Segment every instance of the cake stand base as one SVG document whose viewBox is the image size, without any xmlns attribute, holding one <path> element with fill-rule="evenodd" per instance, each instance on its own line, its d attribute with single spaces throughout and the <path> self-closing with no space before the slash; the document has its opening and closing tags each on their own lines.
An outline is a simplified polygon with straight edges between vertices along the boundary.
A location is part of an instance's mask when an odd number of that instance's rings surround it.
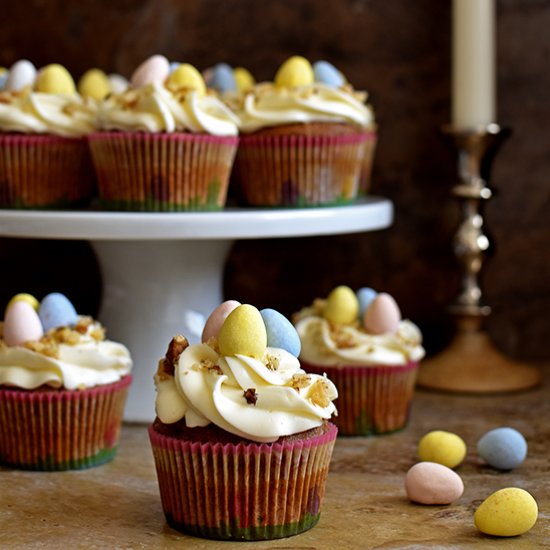
<svg viewBox="0 0 550 550">
<path fill-rule="evenodd" d="M 487 333 L 483 331 L 457 333 L 448 348 L 439 354 L 421 364 L 417 385 L 424 388 L 459 393 L 485 394 L 492 393 L 504 393 L 525 390 L 533 387 L 540 383 L 540 374 L 535 368 L 508 359 L 494 346 Z"/>
</svg>

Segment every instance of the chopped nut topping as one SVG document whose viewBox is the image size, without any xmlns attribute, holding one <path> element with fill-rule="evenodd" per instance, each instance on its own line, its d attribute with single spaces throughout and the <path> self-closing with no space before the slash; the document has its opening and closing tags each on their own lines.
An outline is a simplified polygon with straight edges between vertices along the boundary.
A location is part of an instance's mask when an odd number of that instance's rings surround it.
<svg viewBox="0 0 550 550">
<path fill-rule="evenodd" d="M 171 340 L 167 349 L 163 363 L 163 368 L 166 373 L 170 375 L 174 375 L 175 365 L 181 354 L 189 345 L 187 339 L 182 335 L 176 335 Z"/>
<path fill-rule="evenodd" d="M 89 316 L 80 316 L 77 321 L 73 329 L 82 334 L 86 333 L 89 327 L 93 322 L 93 318 Z"/>
<path fill-rule="evenodd" d="M 278 370 L 279 366 L 279 358 L 275 356 L 267 355 L 266 354 L 265 362 L 266 368 L 269 370 L 274 371 Z"/>
<path fill-rule="evenodd" d="M 323 380 L 318 380 L 312 387 L 309 394 L 309 398 L 313 403 L 322 407 L 327 407 L 330 403 L 330 399 L 328 393 L 328 387 L 327 383 Z"/>
<path fill-rule="evenodd" d="M 59 358 L 59 350 L 58 346 L 54 341 L 44 338 L 39 341 L 29 341 L 24 343 L 23 346 L 28 349 L 46 356 L 54 358 Z"/>
<path fill-rule="evenodd" d="M 200 363 L 201 368 L 208 370 L 208 371 L 217 373 L 218 375 L 222 375 L 223 371 L 220 366 L 216 364 L 209 360 L 204 359 Z"/>
<path fill-rule="evenodd" d="M 258 399 L 258 395 L 255 389 L 256 388 L 249 388 L 243 392 L 244 397 L 249 405 L 250 404 L 256 405 L 257 399 Z"/>
<path fill-rule="evenodd" d="M 330 324 L 330 335 L 336 344 L 338 348 L 343 349 L 355 347 L 357 345 L 357 341 L 351 333 L 344 331 L 340 327 Z"/>
<path fill-rule="evenodd" d="M 309 385 L 311 378 L 309 375 L 305 374 L 294 374 L 290 382 L 291 386 L 292 387 L 298 391 L 303 388 L 307 387 Z"/>
</svg>

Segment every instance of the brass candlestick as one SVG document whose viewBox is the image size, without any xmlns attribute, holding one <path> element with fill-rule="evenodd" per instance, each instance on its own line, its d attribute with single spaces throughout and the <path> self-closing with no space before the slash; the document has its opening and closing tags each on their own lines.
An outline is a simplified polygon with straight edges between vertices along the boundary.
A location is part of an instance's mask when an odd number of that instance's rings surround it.
<svg viewBox="0 0 550 550">
<path fill-rule="evenodd" d="M 483 321 L 491 312 L 491 308 L 483 303 L 479 277 L 485 254 L 490 245 L 489 239 L 483 232 L 482 202 L 491 199 L 492 193 L 484 178 L 495 152 L 508 133 L 495 124 L 475 128 L 443 127 L 443 133 L 451 137 L 458 152 L 458 182 L 452 189 L 452 195 L 460 200 L 462 219 L 454 238 L 454 252 L 462 267 L 461 290 L 454 302 L 448 307 L 455 320 L 455 334 L 448 348 L 421 365 L 418 384 L 426 388 L 463 393 L 486 393 L 509 392 L 527 389 L 539 383 L 540 375 L 534 368 L 508 359 L 495 347 L 483 326 Z"/>
</svg>

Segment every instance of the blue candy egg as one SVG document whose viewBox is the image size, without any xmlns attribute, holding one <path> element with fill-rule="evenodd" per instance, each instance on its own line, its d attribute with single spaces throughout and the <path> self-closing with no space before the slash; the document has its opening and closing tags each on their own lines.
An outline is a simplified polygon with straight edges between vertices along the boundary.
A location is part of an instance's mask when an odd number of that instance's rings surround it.
<svg viewBox="0 0 550 550">
<path fill-rule="evenodd" d="M 341 72 L 330 63 L 326 61 L 316 61 L 313 66 L 315 81 L 320 82 L 332 87 L 339 87 L 345 84 L 345 79 Z"/>
<path fill-rule="evenodd" d="M 212 74 L 208 83 L 209 87 L 215 89 L 220 92 L 232 91 L 237 89 L 237 87 L 232 68 L 227 63 L 218 63 L 212 69 Z"/>
<path fill-rule="evenodd" d="M 367 308 L 377 295 L 376 291 L 369 287 L 363 287 L 357 291 L 356 295 L 359 302 L 360 311 L 359 314 L 359 318 L 362 319 Z"/>
<path fill-rule="evenodd" d="M 64 326 L 72 326 L 77 323 L 78 315 L 73 305 L 65 295 L 56 292 L 46 295 L 41 302 L 38 310 L 38 314 L 45 332 L 52 328 Z"/>
<path fill-rule="evenodd" d="M 477 449 L 480 456 L 492 467 L 501 470 L 510 470 L 519 466 L 525 460 L 527 453 L 527 444 L 525 439 L 521 433 L 514 429 L 509 427 L 500 427 L 492 430 L 483 435 L 478 442 Z"/>
<path fill-rule="evenodd" d="M 169 65 L 169 72 L 170 74 L 176 70 L 180 65 L 181 64 L 180 62 L 172 61 Z"/>
<path fill-rule="evenodd" d="M 281 348 L 287 351 L 295 357 L 299 356 L 301 348 L 301 343 L 297 332 L 294 327 L 287 318 L 277 311 L 272 309 L 267 308 L 260 311 L 263 320 L 266 327 L 267 337 L 267 347 Z"/>
<path fill-rule="evenodd" d="M 4 72 L 0 73 L 0 90 L 2 90 L 4 89 L 9 76 L 9 73 L 6 69 Z"/>
</svg>

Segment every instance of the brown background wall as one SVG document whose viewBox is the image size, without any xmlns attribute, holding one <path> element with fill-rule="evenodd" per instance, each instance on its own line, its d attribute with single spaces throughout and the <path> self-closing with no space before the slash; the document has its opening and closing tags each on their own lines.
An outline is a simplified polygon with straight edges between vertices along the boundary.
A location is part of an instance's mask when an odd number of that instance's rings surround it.
<svg viewBox="0 0 550 550">
<path fill-rule="evenodd" d="M 172 60 L 189 62 L 202 69 L 221 61 L 248 67 L 258 80 L 271 79 L 280 62 L 297 53 L 312 60 L 325 59 L 337 66 L 358 89 L 368 89 L 381 131 L 374 171 L 372 192 L 392 199 L 397 217 L 392 227 L 380 232 L 333 237 L 242 241 L 236 243 L 226 266 L 225 295 L 263 307 L 275 307 L 288 314 L 339 284 L 373 287 L 394 294 L 406 316 L 417 322 L 424 332 L 429 353 L 439 350 L 449 338 L 450 324 L 444 309 L 456 294 L 458 279 L 450 242 L 458 219 L 458 209 L 449 192 L 455 174 L 453 153 L 438 129 L 450 119 L 450 0 L 298 0 L 276 1 L 242 0 L 97 0 L 37 0 L 6 5 L 0 25 L 0 65 L 9 66 L 23 56 L 39 66 L 53 62 L 63 63 L 77 78 L 92 65 L 128 76 L 137 64 L 153 53 L 162 53 Z M 495 245 L 482 273 L 485 299 L 494 309 L 487 326 L 497 344 L 512 357 L 536 360 L 550 357 L 548 345 L 550 300 L 550 184 L 550 102 L 547 97 L 550 89 L 550 0 L 498 0 L 498 122 L 513 131 L 496 158 L 490 183 L 498 192 L 485 209 L 485 221 Z M 29 291 L 40 297 L 51 290 L 63 290 L 73 299 L 79 311 L 96 313 L 102 289 L 97 265 L 86 243 L 0 239 L 1 276 L 0 304 L 16 292 Z"/>
</svg>

